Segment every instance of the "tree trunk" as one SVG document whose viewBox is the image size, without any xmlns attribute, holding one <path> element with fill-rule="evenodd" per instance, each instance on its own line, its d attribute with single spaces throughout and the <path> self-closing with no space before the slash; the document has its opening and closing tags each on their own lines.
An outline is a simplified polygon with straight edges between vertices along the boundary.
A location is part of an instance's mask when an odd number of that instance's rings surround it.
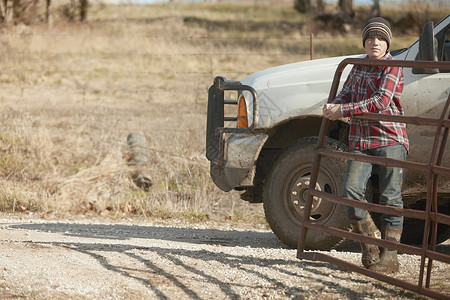
<svg viewBox="0 0 450 300">
<path fill-rule="evenodd" d="M 49 28 L 51 28 L 53 24 L 53 17 L 51 13 L 51 0 L 46 0 L 46 16 L 45 14 L 47 24 Z"/>
<path fill-rule="evenodd" d="M 373 0 L 373 4 L 371 10 L 371 17 L 375 17 L 380 16 L 381 12 L 380 7 L 380 0 Z"/>
<path fill-rule="evenodd" d="M 0 0 L 0 22 L 4 22 L 4 21 L 6 17 L 6 10 L 7 0 Z"/>
<path fill-rule="evenodd" d="M 339 6 L 340 14 L 341 14 L 344 21 L 350 21 L 352 20 L 354 15 L 354 11 L 352 5 L 352 0 L 339 0 Z"/>
<path fill-rule="evenodd" d="M 88 0 L 80 0 L 80 21 L 83 22 L 85 21 L 87 17 L 88 5 Z"/>
<path fill-rule="evenodd" d="M 6 0 L 5 11 L 5 21 L 8 23 L 12 22 L 14 18 L 14 9 L 13 0 Z"/>
</svg>

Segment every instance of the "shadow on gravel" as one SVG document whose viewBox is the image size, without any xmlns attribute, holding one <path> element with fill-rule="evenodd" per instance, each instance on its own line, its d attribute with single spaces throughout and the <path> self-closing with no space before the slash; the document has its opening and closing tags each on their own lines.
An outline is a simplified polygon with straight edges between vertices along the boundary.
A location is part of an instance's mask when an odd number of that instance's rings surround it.
<svg viewBox="0 0 450 300">
<path fill-rule="evenodd" d="M 9 227 L 14 228 L 55 233 L 60 233 L 67 236 L 102 239 L 109 239 L 126 240 L 132 238 L 152 239 L 183 242 L 198 244 L 202 244 L 226 246 L 235 246 L 257 248 L 282 248 L 289 249 L 271 232 L 243 231 L 234 230 L 202 229 L 160 226 L 145 226 L 113 224 L 115 225 L 93 224 L 61 223 L 44 223 L 42 224 L 26 224 L 10 225 Z M 337 251 L 360 253 L 360 248 L 358 243 L 353 241 L 346 241 L 336 248 Z M 450 244 L 438 244 L 435 251 L 446 254 L 450 254 Z"/>
<path fill-rule="evenodd" d="M 233 230 L 182 228 L 162 226 L 149 226 L 127 225 L 116 224 L 112 225 L 92 224 L 60 223 L 52 223 L 38 224 L 20 224 L 7 226 L 11 228 L 40 231 L 54 233 L 59 233 L 68 236 L 98 239 L 105 239 L 126 240 L 134 238 L 164 240 L 190 243 L 226 246 L 234 246 L 258 248 L 287 248 L 284 244 L 280 242 L 272 232 L 241 231 Z"/>
<path fill-rule="evenodd" d="M 311 281 L 326 286 L 327 294 L 335 294 L 347 299 L 369 299 L 376 298 L 380 291 L 400 297 L 412 299 L 426 299 L 410 292 L 392 288 L 381 283 L 360 279 L 351 279 L 352 283 L 372 286 L 371 291 L 357 291 L 345 286 L 345 282 L 349 282 L 349 278 L 336 273 L 338 270 L 342 274 L 350 273 L 327 263 L 284 259 L 269 259 L 261 257 L 249 257 L 245 255 L 237 255 L 220 253 L 203 249 L 199 250 L 166 248 L 158 247 L 144 247 L 128 245 L 115 245 L 111 247 L 95 243 L 48 243 L 54 246 L 66 248 L 71 251 L 76 251 L 90 256 L 96 260 L 106 269 L 131 279 L 137 280 L 155 293 L 158 299 L 173 299 L 173 295 L 163 291 L 164 287 L 171 284 L 182 290 L 186 295 L 185 299 L 204 299 L 198 292 L 198 286 L 187 283 L 186 278 L 194 278 L 195 282 L 204 282 L 201 288 L 219 289 L 227 296 L 223 299 L 243 299 L 242 289 L 260 289 L 265 281 L 264 288 L 273 290 L 292 299 L 305 299 L 316 294 L 320 295 L 321 290 L 310 289 Z M 208 266 L 212 267 L 219 262 L 223 267 L 223 272 L 230 272 L 230 274 L 243 273 L 260 278 L 260 284 L 254 285 L 249 282 L 239 282 L 231 277 L 225 281 L 213 275 L 207 270 L 198 267 L 196 263 L 190 264 L 192 260 L 201 260 Z M 307 280 L 309 285 L 294 287 L 284 285 L 282 278 L 288 276 L 298 277 L 299 282 Z M 128 258 L 123 260 L 123 264 L 112 264 L 108 258 L 108 252 L 124 255 Z M 134 264 L 130 267 L 129 260 L 139 262 L 139 268 Z M 246 274 L 238 277 L 245 278 Z"/>
<path fill-rule="evenodd" d="M 265 257 L 261 254 L 272 249 L 287 248 L 270 232 L 264 232 L 206 229 L 179 228 L 158 226 L 48 223 L 44 224 L 17 224 L 7 226 L 13 228 L 63 234 L 69 237 L 120 240 L 128 240 L 132 238 L 151 239 L 199 244 L 235 247 L 263 248 L 260 256 L 230 254 L 225 252 L 203 249 L 188 249 L 178 246 L 144 246 L 112 243 L 86 242 L 35 242 L 40 245 L 46 244 L 85 254 L 94 259 L 107 270 L 137 281 L 154 293 L 156 299 L 172 299 L 168 286 L 177 287 L 188 299 L 204 299 L 197 283 L 203 281 L 202 288 L 219 290 L 226 295 L 225 299 L 241 299 L 246 297 L 241 292 L 246 289 L 270 289 L 291 299 L 304 299 L 321 294 L 322 290 L 314 290 L 313 286 L 320 286 L 329 294 L 339 295 L 347 299 L 371 299 L 379 296 L 380 291 L 392 296 L 413 299 L 425 299 L 416 294 L 369 279 L 360 279 L 349 276 L 350 272 L 327 263 L 295 259 L 295 251 L 291 259 L 277 259 Z M 232 274 L 240 273 L 239 278 L 256 277 L 260 279 L 258 283 L 235 280 Z M 298 286 L 287 285 L 282 279 L 291 276 L 298 278 Z M 216 272 L 211 272 L 211 268 L 220 268 L 221 272 L 229 272 L 229 276 L 218 276 Z M 371 285 L 370 289 L 354 289 L 354 284 Z M 124 259 L 117 259 L 118 255 Z M 350 281 L 353 285 L 347 286 Z"/>
</svg>

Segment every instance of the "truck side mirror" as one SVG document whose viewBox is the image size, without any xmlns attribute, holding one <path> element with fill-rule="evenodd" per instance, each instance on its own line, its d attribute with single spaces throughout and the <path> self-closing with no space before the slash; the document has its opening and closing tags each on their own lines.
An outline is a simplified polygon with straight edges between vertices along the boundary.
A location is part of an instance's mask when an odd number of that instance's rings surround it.
<svg viewBox="0 0 450 300">
<path fill-rule="evenodd" d="M 434 35 L 434 25 L 432 20 L 424 25 L 422 33 L 419 39 L 419 51 L 418 56 L 416 59 L 428 61 L 438 61 L 437 53 L 438 47 L 438 42 Z M 413 68 L 412 71 L 415 74 L 434 74 L 439 73 L 439 69 L 431 69 Z"/>
</svg>

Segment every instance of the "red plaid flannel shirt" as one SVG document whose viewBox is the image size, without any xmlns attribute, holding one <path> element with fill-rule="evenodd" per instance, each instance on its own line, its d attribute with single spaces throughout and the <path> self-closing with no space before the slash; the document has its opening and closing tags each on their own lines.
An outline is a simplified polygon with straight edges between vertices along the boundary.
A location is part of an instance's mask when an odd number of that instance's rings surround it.
<svg viewBox="0 0 450 300">
<path fill-rule="evenodd" d="M 355 65 L 352 69 L 341 91 L 332 103 L 341 104 L 341 111 L 344 117 L 349 117 L 367 112 L 377 112 L 382 114 L 403 115 L 403 110 L 401 106 L 400 99 L 403 88 L 403 72 L 402 68 L 394 67 L 375 67 Z M 350 149 L 358 149 L 362 150 L 397 144 L 403 144 L 408 152 L 409 150 L 409 143 L 406 131 L 406 125 L 402 123 L 375 121 L 355 119 L 350 119 L 349 142 Z M 382 59 L 392 59 L 391 53 L 387 53 Z"/>
</svg>

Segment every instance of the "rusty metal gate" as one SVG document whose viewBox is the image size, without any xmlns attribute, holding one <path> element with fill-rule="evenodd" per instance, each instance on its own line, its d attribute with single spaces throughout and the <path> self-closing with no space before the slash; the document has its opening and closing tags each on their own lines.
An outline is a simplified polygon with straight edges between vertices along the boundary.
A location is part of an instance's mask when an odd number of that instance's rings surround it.
<svg viewBox="0 0 450 300">
<path fill-rule="evenodd" d="M 434 260 L 450 264 L 450 256 L 435 251 L 438 224 L 450 225 L 450 216 L 439 212 L 437 204 L 437 196 L 439 175 L 450 176 L 450 168 L 443 167 L 442 163 L 450 125 L 450 94 L 439 119 L 419 117 L 385 115 L 373 113 L 364 113 L 356 118 L 405 123 L 417 125 L 436 126 L 436 133 L 434 143 L 431 150 L 430 159 L 428 164 L 343 152 L 325 149 L 325 136 L 328 128 L 329 120 L 323 117 L 311 176 L 308 195 L 303 217 L 299 240 L 297 258 L 327 262 L 348 270 L 357 272 L 376 279 L 428 296 L 439 299 L 450 299 L 450 295 L 439 292 L 430 288 L 431 271 Z M 348 199 L 317 190 L 315 188 L 322 156 L 365 162 L 381 165 L 417 170 L 425 173 L 427 178 L 427 197 L 425 210 L 402 209 Z M 314 197 L 318 197 L 335 203 L 364 209 L 373 212 L 394 215 L 423 220 L 425 222 L 422 247 L 418 247 L 371 237 L 310 222 L 311 209 Z M 355 241 L 367 243 L 419 256 L 421 259 L 418 282 L 416 284 L 364 268 L 364 267 L 342 260 L 321 252 L 305 252 L 305 241 L 308 230 L 314 230 Z M 372 66 L 394 66 L 411 68 L 434 69 L 450 69 L 450 62 L 412 61 L 355 59 L 344 59 L 337 68 L 328 100 L 328 104 L 335 98 L 342 73 L 345 67 L 350 64 Z"/>
</svg>

